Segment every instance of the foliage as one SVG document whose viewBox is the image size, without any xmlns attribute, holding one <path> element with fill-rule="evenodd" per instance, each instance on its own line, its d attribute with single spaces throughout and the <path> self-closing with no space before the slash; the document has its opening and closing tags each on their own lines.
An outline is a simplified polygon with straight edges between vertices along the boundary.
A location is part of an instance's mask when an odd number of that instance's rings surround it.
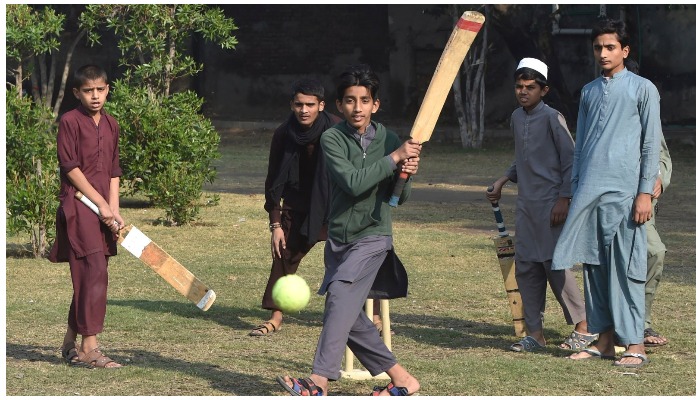
<svg viewBox="0 0 700 400">
<path fill-rule="evenodd" d="M 220 138 L 209 120 L 198 113 L 203 101 L 190 91 L 180 92 L 158 101 L 152 99 L 144 87 L 133 87 L 120 79 L 114 83 L 110 101 L 104 107 L 120 122 L 120 159 L 123 171 L 122 184 L 126 195 L 140 193 L 146 196 L 158 207 L 165 209 L 167 222 L 181 225 L 195 220 L 199 211 L 202 186 L 205 182 L 212 182 L 217 173 L 210 163 L 219 157 L 218 148 Z"/>
<path fill-rule="evenodd" d="M 186 53 L 186 45 L 191 40 L 192 32 L 196 32 L 208 40 L 216 42 L 224 49 L 234 49 L 238 40 L 231 34 L 237 28 L 231 19 L 225 17 L 221 10 L 200 4 L 182 4 L 176 5 L 154 4 L 111 5 L 96 4 L 87 6 L 85 11 L 81 16 L 81 25 L 88 30 L 88 40 L 92 43 L 99 43 L 100 36 L 98 28 L 103 27 L 113 30 L 119 38 L 118 46 L 122 56 L 120 63 L 127 68 L 125 80 L 132 81 L 134 85 L 144 84 L 153 96 L 164 97 L 169 95 L 171 82 L 178 78 L 194 75 L 203 70 L 203 66 Z"/>
<path fill-rule="evenodd" d="M 59 188 L 59 178 L 57 169 L 56 136 L 57 129 L 52 112 L 44 106 L 33 104 L 28 97 L 18 95 L 16 86 L 7 91 L 6 100 L 6 205 L 7 227 L 10 232 L 28 232 L 31 236 L 32 249 L 35 257 L 45 256 L 48 238 L 52 235 L 54 227 L 53 223 L 58 205 L 57 196 Z"/>
<path fill-rule="evenodd" d="M 60 46 L 59 37 L 62 31 L 65 16 L 61 14 L 56 14 L 52 8 L 48 7 L 38 11 L 25 4 L 7 4 L 6 9 L 6 57 L 11 65 L 17 65 L 35 54 L 50 53 L 57 50 Z"/>
</svg>

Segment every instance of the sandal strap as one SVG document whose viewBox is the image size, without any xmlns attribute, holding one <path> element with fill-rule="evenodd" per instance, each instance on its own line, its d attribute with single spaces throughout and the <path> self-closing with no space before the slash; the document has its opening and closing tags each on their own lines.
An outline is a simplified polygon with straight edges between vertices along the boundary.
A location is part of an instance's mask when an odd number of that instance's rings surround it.
<svg viewBox="0 0 700 400">
<path fill-rule="evenodd" d="M 297 392 L 301 395 L 312 396 L 322 396 L 324 391 L 317 386 L 310 378 L 290 378 L 294 385 L 292 389 Z M 303 392 L 306 391 L 306 394 Z"/>
<path fill-rule="evenodd" d="M 391 382 L 384 387 L 379 386 L 375 386 L 371 395 L 374 396 L 379 396 L 382 391 L 386 390 L 392 396 L 409 396 L 408 389 L 405 387 L 398 387 L 393 384 L 393 382 Z"/>
<path fill-rule="evenodd" d="M 254 330 L 258 330 L 265 334 L 267 334 L 271 332 L 273 333 L 278 331 L 278 327 L 277 327 L 270 321 L 265 321 L 257 326 Z M 272 329 L 269 328 L 272 327 Z"/>
</svg>

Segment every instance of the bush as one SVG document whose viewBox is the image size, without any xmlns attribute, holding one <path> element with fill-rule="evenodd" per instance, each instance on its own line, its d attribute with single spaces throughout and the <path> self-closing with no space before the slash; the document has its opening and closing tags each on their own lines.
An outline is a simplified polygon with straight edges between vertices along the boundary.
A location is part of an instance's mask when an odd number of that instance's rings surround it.
<svg viewBox="0 0 700 400">
<path fill-rule="evenodd" d="M 48 241 L 55 236 L 55 217 L 58 206 L 58 195 L 60 183 L 56 145 L 57 127 L 53 113 L 48 107 L 34 104 L 27 96 L 20 97 L 16 88 L 14 87 L 6 92 L 6 206 L 7 228 L 10 233 L 26 232 L 30 234 L 33 255 L 37 258 L 47 255 Z"/>
<path fill-rule="evenodd" d="M 220 138 L 210 121 L 199 113 L 203 101 L 194 92 L 188 91 L 176 93 L 164 98 L 152 99 L 145 88 L 129 86 L 126 82 L 117 80 L 105 109 L 116 118 L 120 125 L 120 159 L 123 172 L 122 183 L 126 195 L 143 194 L 156 206 L 165 210 L 165 219 L 170 224 L 182 225 L 193 221 L 197 218 L 201 204 L 202 187 L 205 182 L 212 183 L 217 173 L 210 163 L 219 157 L 218 148 Z"/>
</svg>

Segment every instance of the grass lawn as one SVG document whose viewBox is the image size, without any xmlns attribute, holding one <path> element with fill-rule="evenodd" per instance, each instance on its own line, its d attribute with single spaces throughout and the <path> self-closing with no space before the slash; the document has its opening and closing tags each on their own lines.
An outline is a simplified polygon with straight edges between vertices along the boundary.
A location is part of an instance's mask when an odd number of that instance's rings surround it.
<svg viewBox="0 0 700 400">
<path fill-rule="evenodd" d="M 111 259 L 109 297 L 105 332 L 99 335 L 105 353 L 127 366 L 118 370 L 87 370 L 63 365 L 60 352 L 72 290 L 68 265 L 27 258 L 25 237 L 6 237 L 6 396 L 44 395 L 57 396 L 83 395 L 274 396 L 287 394 L 274 382 L 277 374 L 308 375 L 321 326 L 324 298 L 314 294 L 307 309 L 287 317 L 280 332 L 264 338 L 247 337 L 248 331 L 270 315 L 259 306 L 270 268 L 269 234 L 262 191 L 271 134 L 270 130 L 228 132 L 222 136 L 222 159 L 218 161 L 219 179 L 204 189 L 221 195 L 220 204 L 204 208 L 198 223 L 182 227 L 164 227 L 153 223 L 163 214 L 139 199 L 123 198 L 123 215 L 217 292 L 217 300 L 208 312 L 202 312 L 126 251 Z M 556 348 L 571 331 L 550 291 L 545 318 L 546 350 L 533 354 L 518 354 L 506 350 L 514 340 L 501 274 L 491 239 L 496 232 L 490 207 L 483 194 L 484 188 L 504 171 L 512 159 L 512 141 L 487 141 L 485 150 L 469 151 L 445 144 L 427 143 L 411 201 L 395 209 L 395 247 L 409 273 L 409 298 L 391 300 L 392 345 L 399 362 L 421 381 L 421 395 L 528 395 L 533 396 L 666 395 L 689 396 L 696 395 L 696 198 L 695 149 L 679 142 L 668 141 L 673 159 L 673 183 L 663 198 L 656 224 L 668 248 L 664 275 L 654 308 L 654 328 L 669 338 L 670 345 L 648 350 L 652 362 L 639 371 L 616 368 L 607 361 L 576 362 L 562 358 L 568 353 Z M 320 284 L 323 272 L 322 245 L 316 245 L 298 269 L 314 291 Z M 367 395 L 380 381 L 340 380 L 331 385 L 331 395 Z M 513 225 L 516 187 L 506 187 L 501 205 L 508 225 Z M 581 285 L 581 268 L 574 269 Z"/>
</svg>

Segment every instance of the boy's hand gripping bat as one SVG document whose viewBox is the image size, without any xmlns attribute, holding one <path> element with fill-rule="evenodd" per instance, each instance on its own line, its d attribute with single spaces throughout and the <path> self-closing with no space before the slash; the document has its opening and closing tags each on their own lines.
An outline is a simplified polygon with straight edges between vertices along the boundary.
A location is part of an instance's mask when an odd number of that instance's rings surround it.
<svg viewBox="0 0 700 400">
<path fill-rule="evenodd" d="M 410 133 L 411 138 L 421 143 L 429 140 L 433 132 L 436 123 L 447 96 L 463 61 L 471 45 L 486 19 L 481 13 L 474 11 L 465 11 L 454 28 L 438 63 Z M 388 204 L 393 207 L 398 206 L 399 199 L 409 175 L 401 172 L 395 184 L 393 194 Z"/>
</svg>

